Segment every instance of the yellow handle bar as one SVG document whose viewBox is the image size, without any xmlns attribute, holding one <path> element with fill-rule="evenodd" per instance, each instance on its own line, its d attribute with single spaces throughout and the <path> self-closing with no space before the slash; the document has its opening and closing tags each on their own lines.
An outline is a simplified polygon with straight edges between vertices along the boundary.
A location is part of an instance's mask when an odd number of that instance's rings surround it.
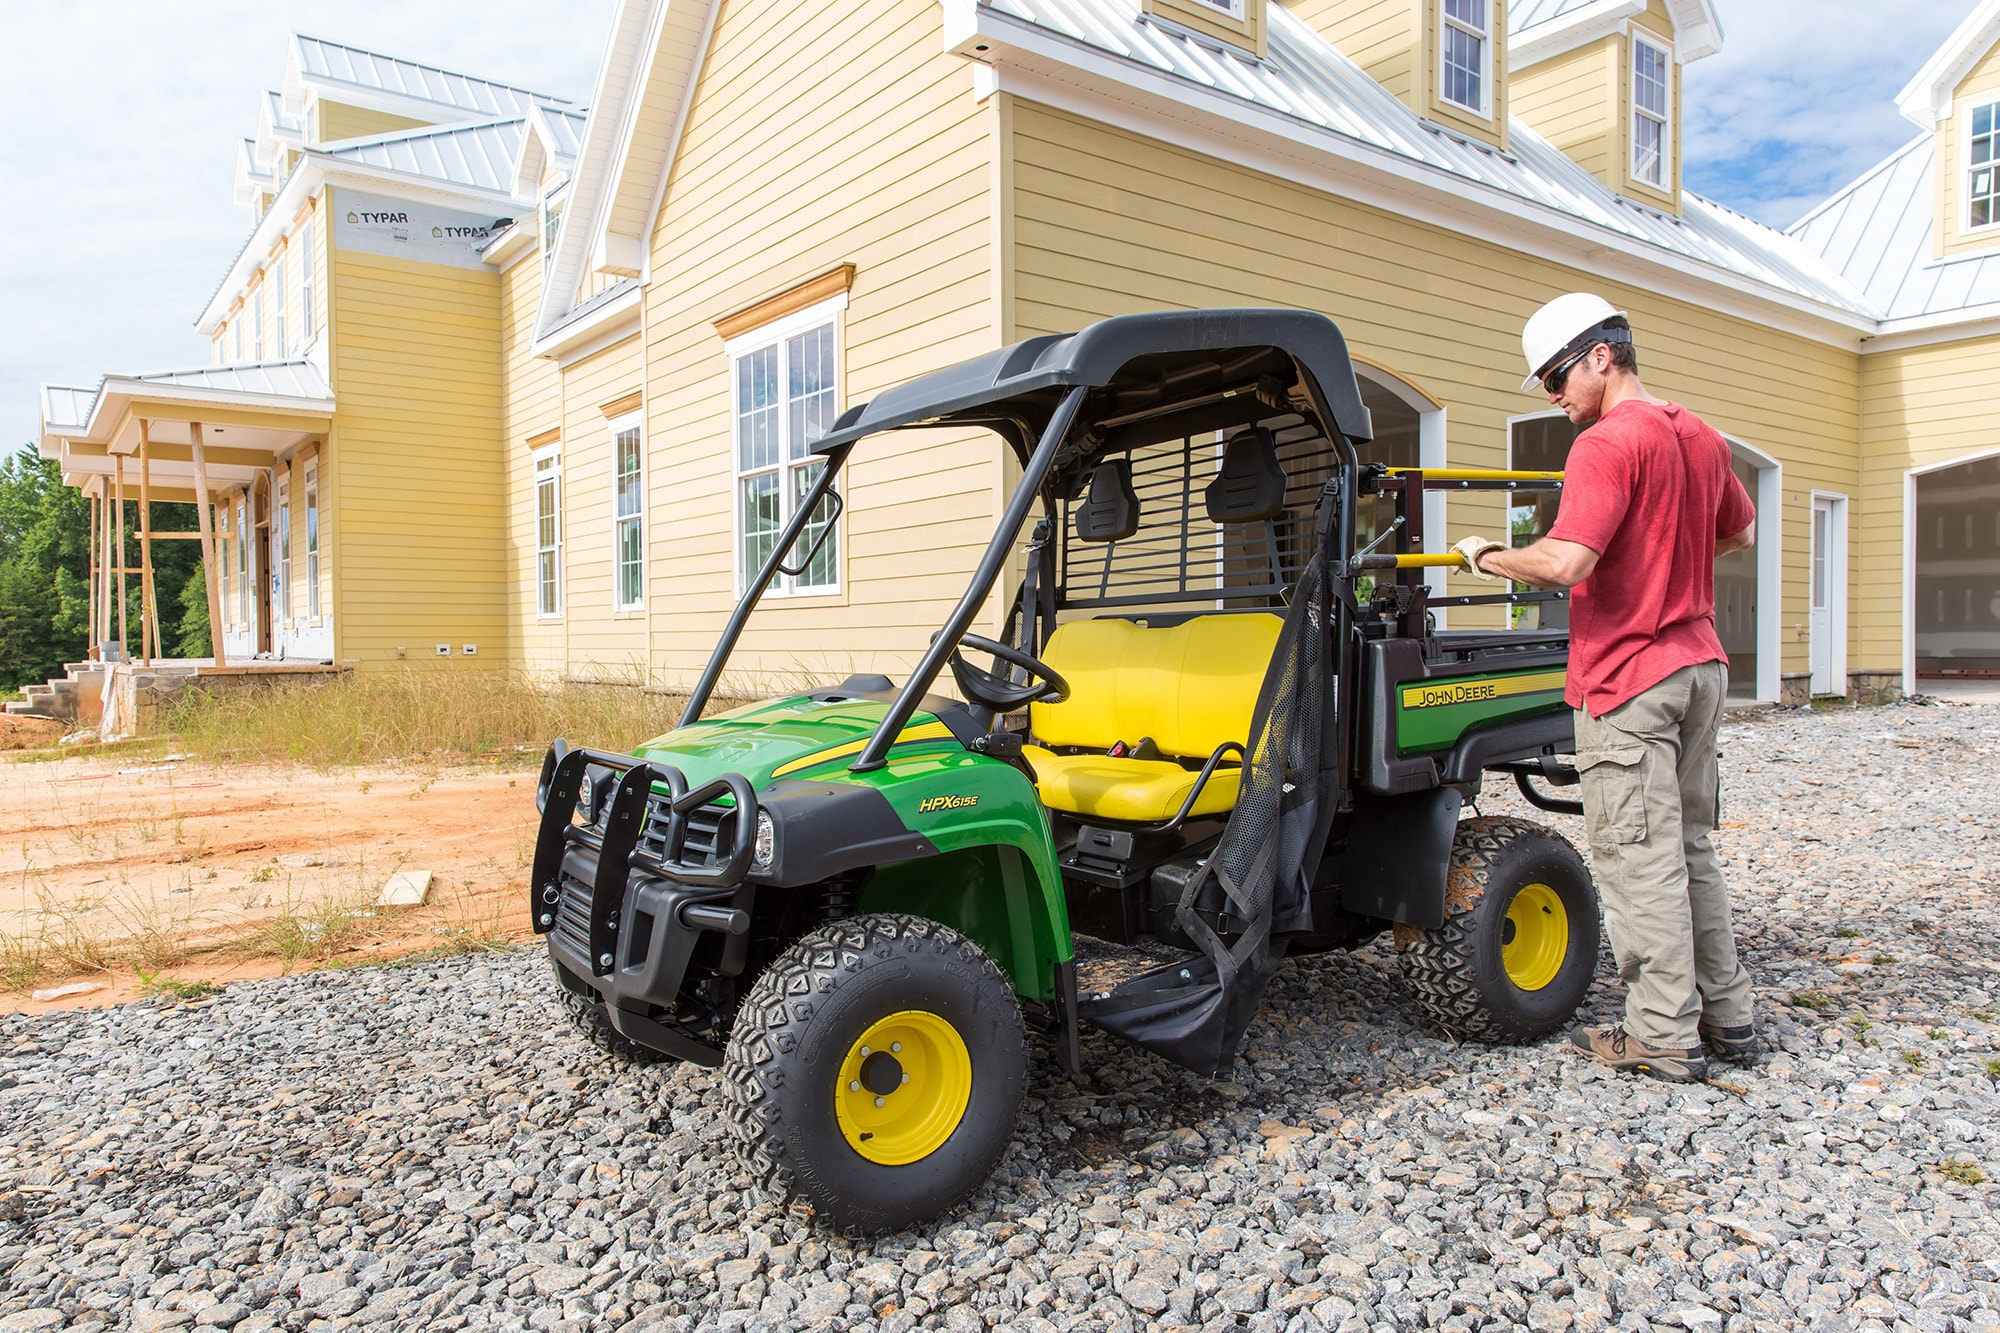
<svg viewBox="0 0 2000 1333">
<path fill-rule="evenodd" d="M 1504 480 L 1527 481 L 1561 481 L 1565 477 L 1562 471 L 1520 471 L 1485 469 L 1444 469 L 1392 468 L 1389 475 L 1405 475 L 1421 473 L 1426 480 Z"/>
</svg>

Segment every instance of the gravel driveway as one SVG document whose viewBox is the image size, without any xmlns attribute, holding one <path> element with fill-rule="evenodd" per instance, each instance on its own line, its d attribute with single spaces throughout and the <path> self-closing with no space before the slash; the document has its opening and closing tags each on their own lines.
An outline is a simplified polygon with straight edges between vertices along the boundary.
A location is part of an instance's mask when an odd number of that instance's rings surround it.
<svg viewBox="0 0 2000 1333">
<path fill-rule="evenodd" d="M 1213 1084 L 1090 1035 L 1080 1080 L 1039 1054 L 1014 1151 L 964 1212 L 927 1228 L 859 1244 L 835 1237 L 742 1191 L 712 1072 L 610 1068 L 560 1026 L 539 952 L 249 982 L 207 1002 L 0 1020 L 0 1331 L 106 1327 L 671 1329 L 705 1327 L 1402 1329 L 1419 1327 L 2000 1329 L 2000 1193 L 1978 1173 L 2000 1176 L 2000 708 L 1905 706 L 1765 715 L 1726 728 L 1726 851 L 1772 1054 L 1760 1068 L 1690 1089 L 1600 1073 L 1553 1041 L 1527 1049 L 1462 1048 L 1413 1026 L 1392 955 L 1378 947 L 1290 964 L 1275 985 L 1233 1082 Z M 1591 1013 L 1616 1011 L 1601 983 Z"/>
</svg>

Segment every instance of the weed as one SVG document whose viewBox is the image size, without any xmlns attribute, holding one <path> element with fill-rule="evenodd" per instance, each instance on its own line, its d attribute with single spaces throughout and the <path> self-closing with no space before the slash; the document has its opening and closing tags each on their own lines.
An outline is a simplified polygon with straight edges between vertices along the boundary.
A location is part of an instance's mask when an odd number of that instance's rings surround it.
<svg viewBox="0 0 2000 1333">
<path fill-rule="evenodd" d="M 1983 1066 L 1988 1075 L 1996 1081 L 2000 1083 L 2000 1057 L 1989 1057 L 1983 1060 Z"/>
<path fill-rule="evenodd" d="M 1895 965 L 1899 960 L 1894 956 L 1886 953 L 1877 953 L 1869 960 L 1873 966 L 1882 967 Z"/>
<path fill-rule="evenodd" d="M 1938 1163 L 1937 1169 L 1940 1174 L 1957 1183 L 1971 1186 L 1983 1183 L 1987 1178 L 1982 1170 L 1972 1161 L 1947 1158 Z"/>
<path fill-rule="evenodd" d="M 28 990 L 41 977 L 45 967 L 44 949 L 41 940 L 0 933 L 0 986 L 9 991 L 20 992 Z M 1994 1061 L 1995 1066 L 2000 1066 L 2000 1061 Z"/>
<path fill-rule="evenodd" d="M 1964 1012 L 1974 1019 L 1983 1023 L 1992 1023 L 1994 1019 L 1993 1012 L 1977 1009 L 1968 1009 Z"/>
<path fill-rule="evenodd" d="M 1858 938 L 1861 932 L 1855 928 L 1844 925 L 1836 928 L 1834 932 L 1835 937 L 1845 939 Z"/>
<path fill-rule="evenodd" d="M 250 877 L 250 882 L 257 883 L 267 882 L 274 877 L 275 869 L 272 865 L 267 864 L 259 867 Z"/>
<path fill-rule="evenodd" d="M 1913 1050 L 1906 1050 L 1901 1053 L 1901 1060 L 1913 1071 L 1920 1070 L 1925 1063 L 1925 1056 L 1921 1052 Z"/>
<path fill-rule="evenodd" d="M 1926 1034 L 1929 1039 L 1935 1041 L 1944 1041 L 1949 1039 L 1952 1034 L 1942 1029 L 1934 1028 L 1928 1030 Z"/>
<path fill-rule="evenodd" d="M 141 991 L 158 1004 L 175 1004 L 189 1002 L 222 993 L 224 986 L 208 979 L 186 980 L 162 976 L 142 970 L 137 970 Z"/>
<path fill-rule="evenodd" d="M 190 908 L 178 913 L 163 907 L 159 900 L 149 895 L 134 895 L 107 908 L 121 926 L 123 936 L 119 950 L 125 961 L 137 969 L 155 970 L 180 964 L 190 956 L 189 930 L 192 924 Z"/>
<path fill-rule="evenodd" d="M 1853 1030 L 1859 1043 L 1865 1048 L 1874 1048 L 1880 1044 L 1877 1040 L 1867 1035 L 1874 1026 L 1870 1020 L 1861 1015 L 1857 1015 L 1849 1020 L 1849 1025 Z"/>
<path fill-rule="evenodd" d="M 1834 1007 L 1834 1000 L 1819 991 L 1808 990 L 1799 992 L 1792 992 L 1789 999 L 1794 1006 L 1813 1011 L 1822 1011 Z"/>
</svg>

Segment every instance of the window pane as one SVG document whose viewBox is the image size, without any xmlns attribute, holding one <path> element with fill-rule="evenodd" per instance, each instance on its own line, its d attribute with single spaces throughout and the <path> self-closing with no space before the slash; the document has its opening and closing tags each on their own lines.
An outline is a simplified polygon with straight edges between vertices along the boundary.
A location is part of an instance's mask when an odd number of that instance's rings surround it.
<svg viewBox="0 0 2000 1333">
<path fill-rule="evenodd" d="M 1989 200 L 1977 200 L 1972 203 L 1970 220 L 1972 227 L 1988 225 L 1991 220 L 1991 204 Z"/>
<path fill-rule="evenodd" d="M 618 581 L 617 594 L 618 603 L 622 608 L 640 604 L 643 591 L 643 524 L 640 518 L 619 519 L 617 538 Z"/>
<path fill-rule="evenodd" d="M 1486 28 L 1486 0 L 1445 0 L 1445 12 L 1447 16 L 1483 32 Z"/>
<path fill-rule="evenodd" d="M 779 421 L 778 349 L 774 346 L 756 351 L 738 359 L 738 420 L 737 427 L 738 471 L 751 471 L 773 466 L 779 461 L 778 429 Z"/>
<path fill-rule="evenodd" d="M 1993 120 L 1994 106 L 1989 105 L 1976 108 L 1973 113 L 1973 134 L 1978 135 L 1986 135 L 1993 129 Z"/>
<path fill-rule="evenodd" d="M 556 612 L 556 559 L 553 551 L 543 551 L 538 556 L 538 614 L 553 616 Z"/>
<path fill-rule="evenodd" d="M 1655 184 L 1662 184 L 1664 180 L 1662 148 L 1663 125 L 1641 114 L 1635 117 L 1634 130 L 1634 162 L 1633 173 L 1636 178 Z"/>
<path fill-rule="evenodd" d="M 837 581 L 837 535 L 830 535 L 803 573 L 796 578 L 794 586 L 801 588 L 833 587 Z M 823 496 L 802 532 L 798 542 L 787 557 L 787 563 L 796 564 L 801 556 L 811 548 L 834 519 L 832 500 Z M 794 510 L 815 483 L 823 467 L 822 463 L 814 462 L 791 469 L 792 484 L 789 508 Z"/>
<path fill-rule="evenodd" d="M 742 479 L 740 486 L 740 528 L 742 535 L 742 579 L 746 585 L 769 556 L 781 528 L 779 478 L 774 472 Z"/>
<path fill-rule="evenodd" d="M 1634 40 L 1634 72 L 1633 95 L 1635 105 L 1663 119 L 1667 113 L 1667 53 L 1641 40 Z"/>
<path fill-rule="evenodd" d="M 640 432 L 635 428 L 618 431 L 616 439 L 617 472 L 616 477 L 616 514 L 620 517 L 636 516 L 643 511 L 643 491 L 641 473 Z"/>
<path fill-rule="evenodd" d="M 1477 111 L 1483 110 L 1483 56 L 1484 41 L 1459 29 L 1447 26 L 1444 35 L 1444 96 L 1447 101 Z"/>
<path fill-rule="evenodd" d="M 789 340 L 786 345 L 789 423 L 787 455 L 794 460 L 807 458 L 810 443 L 827 433 L 834 420 L 834 329 L 829 323 Z"/>
</svg>

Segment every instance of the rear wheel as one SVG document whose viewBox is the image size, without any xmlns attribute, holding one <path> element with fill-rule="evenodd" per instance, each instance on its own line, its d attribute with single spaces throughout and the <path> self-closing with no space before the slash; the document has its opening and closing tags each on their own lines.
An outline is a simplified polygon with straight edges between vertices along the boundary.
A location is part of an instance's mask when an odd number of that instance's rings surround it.
<svg viewBox="0 0 2000 1333">
<path fill-rule="evenodd" d="M 767 1192 L 780 1200 L 800 1200 L 841 1228 L 862 1231 L 890 1230 L 935 1217 L 964 1200 L 990 1173 L 1010 1143 L 1025 1084 L 1027 1056 L 1021 1015 L 1008 981 L 978 947 L 944 925 L 902 914 L 875 914 L 829 924 L 805 936 L 773 962 L 752 988 L 738 1012 L 723 1066 L 734 1128 L 746 1165 Z"/>
<path fill-rule="evenodd" d="M 1568 1024 L 1592 983 L 1599 949 L 1599 913 L 1595 889 L 1580 857 L 1566 839 L 1541 825 L 1512 818 L 1478 818 L 1458 824 L 1447 883 L 1445 923 L 1435 932 L 1399 924 L 1394 933 L 1404 975 L 1428 1017 L 1447 1033 L 1489 1042 L 1528 1042 Z"/>
</svg>

